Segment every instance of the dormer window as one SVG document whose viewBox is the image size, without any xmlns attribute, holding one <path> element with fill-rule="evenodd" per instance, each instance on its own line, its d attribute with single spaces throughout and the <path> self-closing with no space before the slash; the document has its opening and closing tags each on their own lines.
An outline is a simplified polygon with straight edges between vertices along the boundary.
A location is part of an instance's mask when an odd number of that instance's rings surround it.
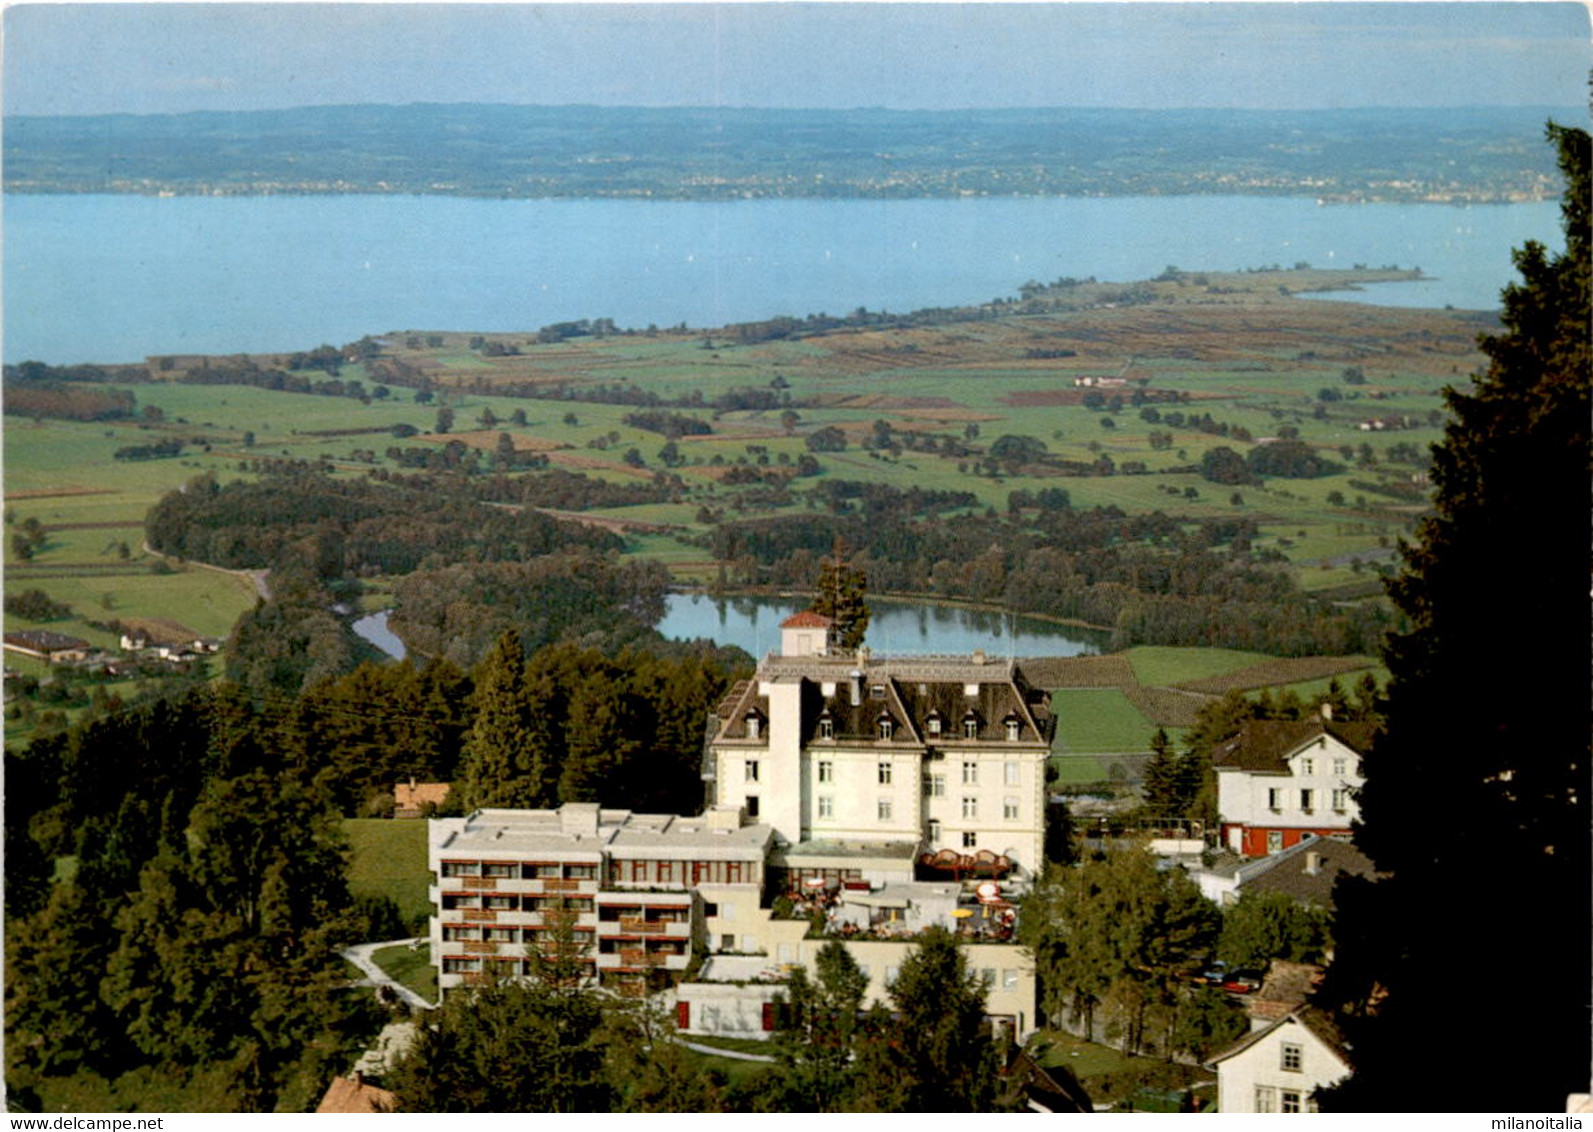
<svg viewBox="0 0 1593 1132">
<path fill-rule="evenodd" d="M 926 717 L 925 721 L 927 733 L 931 736 L 940 736 L 942 732 L 942 728 L 943 718 L 938 711 L 931 711 Z"/>
<path fill-rule="evenodd" d="M 1004 723 L 1007 741 L 1016 741 L 1020 738 L 1021 726 L 1021 718 L 1014 712 L 1007 715 L 1004 719 Z"/>
<path fill-rule="evenodd" d="M 979 720 L 977 715 L 971 711 L 964 716 L 962 721 L 964 737 L 968 739 L 974 739 L 978 737 L 979 727 Z"/>
<path fill-rule="evenodd" d="M 893 719 L 887 714 L 882 713 L 877 721 L 879 738 L 882 740 L 889 740 L 892 738 L 895 724 Z"/>
<path fill-rule="evenodd" d="M 756 740 L 760 738 L 761 732 L 762 716 L 755 710 L 747 713 L 745 718 L 746 734 L 748 739 Z"/>
<path fill-rule="evenodd" d="M 831 741 L 834 737 L 834 719 L 827 708 L 818 718 L 818 738 Z"/>
</svg>

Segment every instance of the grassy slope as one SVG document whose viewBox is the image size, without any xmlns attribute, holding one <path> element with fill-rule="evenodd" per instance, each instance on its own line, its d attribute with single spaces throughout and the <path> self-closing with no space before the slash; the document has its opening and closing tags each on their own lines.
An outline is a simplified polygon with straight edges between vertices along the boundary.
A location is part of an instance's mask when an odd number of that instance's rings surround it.
<svg viewBox="0 0 1593 1132">
<path fill-rule="evenodd" d="M 427 822 L 380 819 L 346 819 L 343 825 L 352 845 L 353 855 L 349 876 L 351 894 L 355 896 L 385 896 L 394 900 L 406 922 L 429 915 L 427 856 Z"/>
</svg>

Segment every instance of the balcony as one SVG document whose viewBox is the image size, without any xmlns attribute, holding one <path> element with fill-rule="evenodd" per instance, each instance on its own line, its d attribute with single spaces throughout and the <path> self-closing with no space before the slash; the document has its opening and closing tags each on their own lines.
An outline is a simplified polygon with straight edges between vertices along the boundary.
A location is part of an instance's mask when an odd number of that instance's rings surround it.
<svg viewBox="0 0 1593 1132">
<path fill-rule="evenodd" d="M 498 878 L 490 877 L 463 877 L 458 879 L 463 890 L 496 890 L 498 883 Z"/>
<path fill-rule="evenodd" d="M 689 963 L 689 955 L 654 953 L 627 950 L 616 953 L 597 955 L 597 966 L 600 971 L 646 971 L 651 970 L 684 971 Z"/>
<path fill-rule="evenodd" d="M 500 947 L 500 943 L 489 941 L 461 941 L 466 954 L 496 955 Z"/>
</svg>

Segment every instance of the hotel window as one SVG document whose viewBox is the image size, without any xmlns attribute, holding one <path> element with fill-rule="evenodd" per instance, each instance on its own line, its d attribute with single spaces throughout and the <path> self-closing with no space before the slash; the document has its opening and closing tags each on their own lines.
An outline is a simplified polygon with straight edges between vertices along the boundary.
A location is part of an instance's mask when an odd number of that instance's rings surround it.
<svg viewBox="0 0 1593 1132">
<path fill-rule="evenodd" d="M 942 824 L 939 819 L 931 819 L 928 823 L 928 839 L 932 845 L 940 842 L 942 835 Z"/>
<path fill-rule="evenodd" d="M 1280 1051 L 1280 1068 L 1285 1071 L 1294 1072 L 1301 1072 L 1303 1068 L 1303 1048 L 1300 1044 L 1292 1043 L 1282 1043 Z"/>
<path fill-rule="evenodd" d="M 992 968 L 980 968 L 980 978 L 985 987 L 989 988 L 994 986 L 996 978 L 996 970 Z"/>
<path fill-rule="evenodd" d="M 962 833 L 962 846 L 965 848 L 977 848 L 977 833 L 973 831 L 966 831 Z"/>
<path fill-rule="evenodd" d="M 1003 816 L 1005 820 L 1017 820 L 1020 815 L 1020 809 L 1019 800 L 1014 797 L 1006 797 L 1003 801 Z"/>
<path fill-rule="evenodd" d="M 872 685 L 870 689 L 870 698 L 876 700 L 884 700 L 885 696 L 885 689 L 884 685 Z"/>
<path fill-rule="evenodd" d="M 486 900 L 486 908 L 496 910 L 514 910 L 517 906 L 517 897 L 511 896 L 488 896 Z"/>
<path fill-rule="evenodd" d="M 1302 1112 L 1301 1101 L 1301 1093 L 1297 1090 L 1280 1090 L 1280 1106 L 1279 1111 L 1283 1113 L 1298 1113 Z"/>
<path fill-rule="evenodd" d="M 1347 809 L 1349 790 L 1340 788 L 1332 791 L 1332 808 L 1337 813 L 1344 813 Z"/>
<path fill-rule="evenodd" d="M 1300 809 L 1308 813 L 1313 810 L 1314 792 L 1309 789 L 1302 789 L 1300 792 Z"/>
<path fill-rule="evenodd" d="M 760 773 L 760 765 L 758 760 L 746 760 L 744 764 L 744 780 L 748 782 L 758 782 Z"/>
<path fill-rule="evenodd" d="M 966 761 L 962 763 L 962 783 L 965 785 L 977 785 L 978 781 L 978 763 Z"/>
<path fill-rule="evenodd" d="M 1007 741 L 1017 741 L 1020 737 L 1021 724 L 1019 720 L 1012 718 L 1004 720 Z"/>
<path fill-rule="evenodd" d="M 827 819 L 833 817 L 833 799 L 829 796 L 819 796 L 817 800 L 817 811 L 818 817 Z"/>
<path fill-rule="evenodd" d="M 1314 775 L 1314 759 L 1310 758 L 1302 758 L 1300 761 L 1300 776 L 1310 776 Z"/>
<path fill-rule="evenodd" d="M 962 817 L 966 819 L 976 819 L 978 816 L 978 800 L 974 797 L 962 797 L 961 806 Z"/>
<path fill-rule="evenodd" d="M 482 938 L 481 933 L 482 929 L 478 927 L 462 926 L 446 924 L 443 927 L 443 939 L 450 942 L 459 941 L 478 941 Z"/>
<path fill-rule="evenodd" d="M 963 718 L 963 729 L 964 737 L 968 739 L 974 739 L 978 737 L 979 722 L 976 716 L 970 713 Z"/>
<path fill-rule="evenodd" d="M 1019 981 L 1017 969 L 1002 969 L 1001 985 L 1003 989 L 1011 990 L 1017 988 Z"/>
<path fill-rule="evenodd" d="M 510 878 L 515 876 L 518 871 L 517 866 L 511 863 L 488 863 L 483 866 L 483 876 L 495 878 Z"/>
<path fill-rule="evenodd" d="M 931 712 L 926 718 L 926 725 L 927 733 L 931 736 L 940 736 L 942 728 L 942 717 L 936 712 Z"/>
<path fill-rule="evenodd" d="M 877 799 L 877 816 L 879 821 L 888 821 L 892 820 L 893 812 L 893 804 L 892 799 L 886 798 Z"/>
<path fill-rule="evenodd" d="M 760 813 L 760 798 L 756 795 L 748 795 L 745 799 L 745 807 L 746 815 L 750 818 L 758 817 Z"/>
<path fill-rule="evenodd" d="M 1277 1091 L 1275 1087 L 1269 1086 L 1256 1086 L 1254 1097 L 1254 1112 L 1259 1113 L 1277 1113 Z"/>
<path fill-rule="evenodd" d="M 928 792 L 931 797 L 944 797 L 946 793 L 946 779 L 944 774 L 934 774 L 929 777 L 929 788 Z"/>
<path fill-rule="evenodd" d="M 1009 761 L 1004 764 L 1004 784 L 1010 786 L 1016 786 L 1021 785 L 1021 770 L 1019 762 Z"/>
<path fill-rule="evenodd" d="M 1280 852 L 1283 848 L 1283 834 L 1281 830 L 1269 830 L 1267 833 L 1267 852 L 1270 854 Z"/>
<path fill-rule="evenodd" d="M 1268 798 L 1268 808 L 1275 812 L 1281 810 L 1282 800 L 1282 790 L 1278 788 L 1269 788 L 1267 792 Z"/>
<path fill-rule="evenodd" d="M 482 969 L 482 960 L 478 958 L 467 958 L 445 957 L 443 961 L 443 972 L 457 974 L 479 973 Z"/>
<path fill-rule="evenodd" d="M 834 730 L 833 721 L 829 716 L 824 716 L 819 719 L 819 739 L 830 740 L 834 738 Z"/>
<path fill-rule="evenodd" d="M 510 928 L 487 928 L 486 934 L 487 941 L 505 943 L 512 943 L 516 941 L 516 929 Z"/>
<path fill-rule="evenodd" d="M 821 783 L 831 783 L 833 780 L 833 762 L 826 760 L 821 760 L 818 764 L 818 781 Z"/>
<path fill-rule="evenodd" d="M 573 864 L 565 867 L 565 876 L 570 879 L 595 879 L 597 875 L 597 866 L 592 864 L 578 865 Z"/>
<path fill-rule="evenodd" d="M 892 738 L 894 727 L 894 722 L 890 718 L 882 716 L 878 721 L 878 732 L 880 740 L 888 740 Z"/>
<path fill-rule="evenodd" d="M 880 785 L 889 785 L 892 781 L 892 763 L 882 761 L 877 764 L 877 780 Z"/>
<path fill-rule="evenodd" d="M 1343 777 L 1348 773 L 1347 768 L 1347 759 L 1343 758 L 1334 758 L 1333 763 L 1333 774 L 1337 777 Z"/>
<path fill-rule="evenodd" d="M 480 875 L 480 862 L 462 862 L 444 861 L 441 867 L 443 877 L 463 877 L 467 876 L 474 877 Z"/>
<path fill-rule="evenodd" d="M 673 874 L 674 862 L 666 860 L 662 860 L 657 863 L 657 881 L 665 883 L 673 883 Z"/>
</svg>

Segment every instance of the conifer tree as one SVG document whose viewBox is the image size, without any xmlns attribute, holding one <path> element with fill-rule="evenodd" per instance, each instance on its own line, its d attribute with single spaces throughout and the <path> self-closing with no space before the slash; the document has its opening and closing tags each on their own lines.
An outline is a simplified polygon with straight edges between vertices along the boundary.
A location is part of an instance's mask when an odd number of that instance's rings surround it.
<svg viewBox="0 0 1593 1132">
<path fill-rule="evenodd" d="M 1358 843 L 1389 878 L 1340 889 L 1334 935 L 1339 944 L 1326 993 L 1352 1044 L 1355 1074 L 1322 1105 L 1343 1110 L 1429 1109 L 1446 1100 L 1476 1111 L 1498 1108 L 1562 1111 L 1568 1093 L 1588 1091 L 1593 1025 L 1588 999 L 1590 873 L 1588 680 L 1589 350 L 1589 136 L 1584 131 L 1549 126 L 1568 183 L 1563 210 L 1566 250 L 1552 257 L 1534 241 L 1514 255 L 1522 280 L 1503 292 L 1503 332 L 1481 340 L 1491 364 L 1468 392 L 1450 391 L 1451 422 L 1433 453 L 1434 505 L 1389 592 L 1411 626 L 1389 644 L 1385 729 L 1365 759 Z M 1452 1050 L 1471 1041 L 1488 1043 L 1487 1070 L 1450 1095 L 1410 1085 L 1452 1076 Z M 1534 994 L 1477 993 L 1479 958 L 1491 972 L 1520 972 L 1540 987 Z M 1490 1040 L 1515 1033 L 1531 1040 Z"/>
<path fill-rule="evenodd" d="M 853 566 L 847 561 L 844 543 L 837 537 L 832 555 L 821 562 L 816 595 L 810 609 L 834 621 L 839 644 L 842 649 L 855 650 L 863 644 L 871 614 L 866 604 L 866 575 L 862 569 Z"/>
<path fill-rule="evenodd" d="M 524 654 L 518 633 L 511 629 L 501 634 L 495 646 L 475 671 L 474 720 L 466 737 L 462 759 L 463 801 L 467 809 L 491 806 L 523 806 L 531 804 L 528 798 L 527 762 L 531 725 L 531 707 L 526 691 Z"/>
</svg>

